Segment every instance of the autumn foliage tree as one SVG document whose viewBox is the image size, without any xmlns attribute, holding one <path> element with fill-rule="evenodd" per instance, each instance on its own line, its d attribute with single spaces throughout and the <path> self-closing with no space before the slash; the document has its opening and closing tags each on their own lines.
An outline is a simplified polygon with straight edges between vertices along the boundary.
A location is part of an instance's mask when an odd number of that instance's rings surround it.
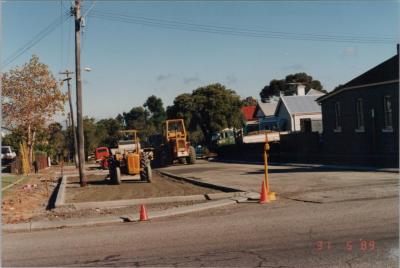
<svg viewBox="0 0 400 268">
<path fill-rule="evenodd" d="M 2 79 L 2 99 L 3 125 L 10 129 L 17 130 L 21 132 L 27 143 L 30 163 L 32 163 L 34 144 L 35 146 L 37 132 L 44 127 L 46 122 L 50 120 L 57 112 L 62 112 L 63 110 L 66 97 L 60 90 L 57 81 L 49 70 L 47 65 L 40 62 L 38 57 L 34 55 L 31 57 L 30 61 L 21 67 L 17 67 L 3 74 Z"/>
</svg>

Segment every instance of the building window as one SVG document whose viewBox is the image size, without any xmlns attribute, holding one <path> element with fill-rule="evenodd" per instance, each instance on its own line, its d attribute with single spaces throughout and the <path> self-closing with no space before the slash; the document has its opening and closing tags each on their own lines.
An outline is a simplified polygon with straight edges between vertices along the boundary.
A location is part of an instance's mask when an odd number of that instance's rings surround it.
<svg viewBox="0 0 400 268">
<path fill-rule="evenodd" d="M 341 130 L 341 123 L 340 125 L 341 117 L 341 113 L 340 104 L 341 103 L 337 102 L 335 104 L 335 127 L 334 131 L 336 132 L 340 132 Z"/>
<path fill-rule="evenodd" d="M 356 116 L 357 114 L 356 123 L 356 131 L 364 131 L 364 120 L 363 103 L 363 99 L 359 98 L 356 103 Z"/>
<path fill-rule="evenodd" d="M 392 112 L 392 102 L 391 97 L 390 95 L 386 95 L 385 97 L 384 95 L 384 128 L 387 130 L 391 130 L 393 129 Z"/>
</svg>

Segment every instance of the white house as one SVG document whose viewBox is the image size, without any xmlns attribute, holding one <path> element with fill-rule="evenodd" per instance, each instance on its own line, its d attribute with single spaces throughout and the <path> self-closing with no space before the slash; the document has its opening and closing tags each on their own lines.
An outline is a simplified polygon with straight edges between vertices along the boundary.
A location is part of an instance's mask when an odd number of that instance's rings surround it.
<svg viewBox="0 0 400 268">
<path fill-rule="evenodd" d="M 317 98 L 321 97 L 322 93 L 313 89 L 312 89 L 305 95 L 305 87 L 302 85 L 298 85 L 297 90 L 297 95 L 289 96 L 281 96 L 275 111 L 275 116 L 286 121 L 283 131 L 315 131 L 322 132 L 322 114 L 320 105 L 316 101 Z"/>
</svg>

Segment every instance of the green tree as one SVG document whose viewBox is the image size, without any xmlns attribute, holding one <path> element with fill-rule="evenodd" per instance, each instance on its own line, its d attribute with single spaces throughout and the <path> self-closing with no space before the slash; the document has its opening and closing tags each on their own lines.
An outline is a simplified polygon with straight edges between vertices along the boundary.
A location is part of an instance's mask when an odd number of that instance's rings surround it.
<svg viewBox="0 0 400 268">
<path fill-rule="evenodd" d="M 160 132 L 161 130 L 161 126 L 163 122 L 166 118 L 166 112 L 164 108 L 162 100 L 153 95 L 146 100 L 146 101 L 143 106 L 148 109 L 150 117 L 149 118 L 149 123 L 154 127 L 155 131 Z"/>
<path fill-rule="evenodd" d="M 88 159 L 88 156 L 94 153 L 95 150 L 99 145 L 101 137 L 98 136 L 98 134 L 94 118 L 85 117 L 83 118 L 84 138 L 84 142 L 85 158 Z"/>
<path fill-rule="evenodd" d="M 62 126 L 60 123 L 56 122 L 49 125 L 47 129 L 48 141 L 48 149 L 46 150 L 49 156 L 53 159 L 57 159 L 58 162 L 60 156 L 64 156 L 64 153 L 66 149 L 66 143 L 65 134 L 63 133 Z"/>
<path fill-rule="evenodd" d="M 187 93 L 186 93 L 179 95 L 175 98 L 172 106 L 168 106 L 167 109 L 167 115 L 168 119 L 184 119 L 185 125 L 187 128 L 190 127 L 190 123 L 192 118 L 193 111 L 194 113 L 193 99 L 192 95 Z"/>
<path fill-rule="evenodd" d="M 99 146 L 114 147 L 116 148 L 119 137 L 119 133 L 117 132 L 123 128 L 121 121 L 117 119 L 111 118 L 107 118 L 109 119 L 103 119 L 97 122 L 96 125 L 96 132 L 99 138 Z"/>
<path fill-rule="evenodd" d="M 167 108 L 168 118 L 183 118 L 190 133 L 190 139 L 196 143 L 208 143 L 212 132 L 219 131 L 225 128 L 231 128 L 229 127 L 240 128 L 243 124 L 243 119 L 241 111 L 240 112 L 241 102 L 240 97 L 232 90 L 218 83 L 202 87 L 201 87 L 193 91 L 192 94 L 182 94 L 176 97 L 173 105 Z"/>
<path fill-rule="evenodd" d="M 246 98 L 241 100 L 241 106 L 253 106 L 257 105 L 257 100 L 255 99 L 251 96 L 247 97 Z"/>
<path fill-rule="evenodd" d="M 303 73 L 290 74 L 285 77 L 285 79 L 279 79 L 281 80 L 274 79 L 270 81 L 269 85 L 267 85 L 261 90 L 260 95 L 261 98 L 264 102 L 273 96 L 279 96 L 281 92 L 284 95 L 293 95 L 294 93 L 293 87 L 289 87 L 291 83 L 300 83 L 306 85 L 306 94 L 311 88 L 325 93 L 327 92 L 324 90 L 322 85 L 319 80 L 314 80 L 312 76 L 311 76 L 306 73 L 302 72 Z"/>
</svg>

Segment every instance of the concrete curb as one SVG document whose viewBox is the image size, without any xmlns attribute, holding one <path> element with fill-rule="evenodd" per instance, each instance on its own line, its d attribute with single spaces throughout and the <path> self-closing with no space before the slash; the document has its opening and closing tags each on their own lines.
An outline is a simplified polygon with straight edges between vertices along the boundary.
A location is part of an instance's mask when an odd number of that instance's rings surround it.
<svg viewBox="0 0 400 268">
<path fill-rule="evenodd" d="M 311 168 L 313 167 L 325 169 L 341 169 L 348 170 L 371 171 L 378 172 L 395 173 L 399 173 L 399 169 L 393 168 L 379 168 L 375 167 L 357 166 L 335 165 L 315 164 L 311 164 L 291 163 L 290 163 L 269 162 L 269 165 L 274 166 L 283 166 L 306 167 Z M 230 160 L 218 159 L 208 160 L 211 162 L 234 163 L 239 164 L 264 165 L 264 162 L 260 161 L 248 161 Z"/>
<path fill-rule="evenodd" d="M 43 230 L 62 228 L 71 227 L 78 227 L 99 225 L 103 225 L 124 222 L 125 217 L 131 221 L 138 221 L 139 219 L 138 214 L 133 216 L 105 216 L 96 218 L 86 219 L 72 219 L 56 221 L 40 221 L 28 223 L 12 224 L 3 225 L 2 228 L 3 232 L 27 232 Z M 236 200 L 228 199 L 221 199 L 223 200 L 212 201 L 208 203 L 197 204 L 189 206 L 174 208 L 162 211 L 150 212 L 152 211 L 148 211 L 149 219 L 155 219 L 165 217 L 173 216 L 195 212 L 213 208 L 221 207 L 238 203 Z"/>
<path fill-rule="evenodd" d="M 68 187 L 68 178 L 71 175 L 64 175 L 62 178 L 57 190 L 57 196 L 55 204 L 55 208 L 72 207 L 78 210 L 82 209 L 101 208 L 115 208 L 142 204 L 171 203 L 172 202 L 198 201 L 207 200 L 214 200 L 240 196 L 244 193 L 243 191 L 227 187 L 198 181 L 166 172 L 157 171 L 161 174 L 176 179 L 186 181 L 193 184 L 209 188 L 225 191 L 224 193 L 220 193 L 200 195 L 180 196 L 150 198 L 135 199 L 92 202 L 72 203 L 65 203 L 66 188 Z"/>
<path fill-rule="evenodd" d="M 182 180 L 197 185 L 214 189 L 226 192 L 244 192 L 241 190 L 232 188 L 216 184 L 213 184 L 205 182 L 200 181 L 183 176 L 177 175 L 174 174 L 169 172 L 157 170 L 156 172 L 157 172 L 162 175 L 170 177 L 178 180 Z"/>
<path fill-rule="evenodd" d="M 124 200 L 103 201 L 95 202 L 73 203 L 65 204 L 67 206 L 73 205 L 77 209 L 104 208 L 111 208 L 124 207 L 133 205 L 144 204 L 169 203 L 173 202 L 196 201 L 206 200 L 205 195 L 190 195 L 188 196 L 177 196 L 169 197 L 147 198 L 136 199 Z"/>
<path fill-rule="evenodd" d="M 57 208 L 65 205 L 65 193 L 66 189 L 67 179 L 68 176 L 65 175 L 62 177 L 57 190 L 57 195 L 56 200 L 54 205 L 56 209 Z"/>
</svg>

